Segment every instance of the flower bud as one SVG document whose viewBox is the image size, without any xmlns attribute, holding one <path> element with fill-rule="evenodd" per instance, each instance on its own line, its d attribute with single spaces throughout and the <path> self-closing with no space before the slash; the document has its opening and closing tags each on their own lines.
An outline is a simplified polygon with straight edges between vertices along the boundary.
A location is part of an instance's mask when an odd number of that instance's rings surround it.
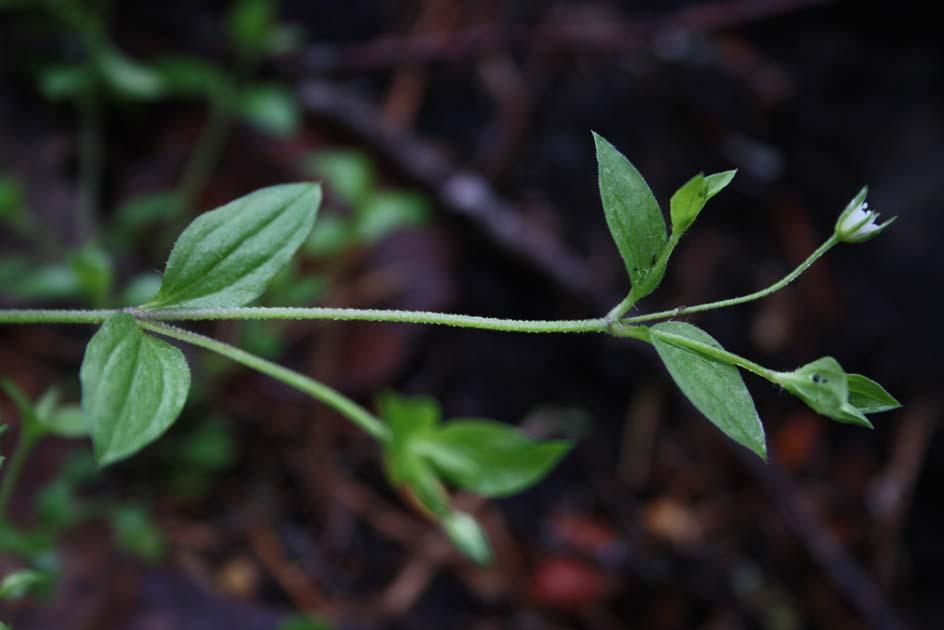
<svg viewBox="0 0 944 630">
<path fill-rule="evenodd" d="M 894 217 L 882 224 L 877 224 L 879 213 L 868 208 L 868 204 L 865 200 L 868 191 L 867 187 L 863 187 L 860 191 L 849 203 L 840 215 L 835 226 L 835 233 L 841 241 L 849 243 L 860 243 L 875 237 L 898 217 Z"/>
</svg>

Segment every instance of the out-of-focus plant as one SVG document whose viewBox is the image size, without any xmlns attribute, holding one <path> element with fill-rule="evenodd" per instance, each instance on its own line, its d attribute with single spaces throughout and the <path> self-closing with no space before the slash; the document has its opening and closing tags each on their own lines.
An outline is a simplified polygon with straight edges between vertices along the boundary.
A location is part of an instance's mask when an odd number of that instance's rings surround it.
<svg viewBox="0 0 944 630">
<path fill-rule="evenodd" d="M 878 233 L 887 223 L 872 229 L 877 214 L 866 210 L 863 190 L 842 214 L 832 235 L 797 268 L 769 287 L 744 296 L 628 317 L 627 312 L 659 286 L 675 247 L 709 201 L 733 180 L 734 171 L 694 176 L 670 198 L 671 233 L 667 229 L 662 210 L 642 176 L 609 142 L 594 134 L 604 215 L 631 280 L 627 297 L 603 317 L 578 320 L 521 320 L 415 311 L 302 307 L 251 307 L 300 248 L 309 244 L 321 201 L 321 186 L 309 182 L 264 188 L 198 217 L 184 230 L 171 251 L 158 291 L 146 303 L 130 308 L 87 310 L 0 310 L 0 323 L 67 323 L 102 324 L 88 344 L 80 372 L 83 412 L 99 466 L 126 459 L 157 439 L 175 422 L 186 402 L 191 384 L 190 370 L 182 352 L 161 337 L 198 346 L 270 376 L 327 404 L 378 441 L 387 478 L 423 513 L 439 524 L 458 549 L 477 562 L 488 562 L 492 553 L 484 532 L 472 516 L 455 509 L 448 488 L 458 488 L 485 497 L 506 496 L 524 490 L 544 477 L 571 447 L 569 441 L 536 441 L 511 426 L 485 419 L 442 420 L 439 407 L 432 399 L 381 396 L 375 413 L 320 382 L 237 347 L 175 326 L 169 322 L 211 320 L 322 320 L 381 321 L 450 326 L 520 333 L 603 333 L 651 344 L 681 390 L 704 416 L 734 441 L 766 459 L 765 431 L 739 370 L 749 371 L 793 393 L 819 413 L 842 422 L 870 426 L 866 415 L 899 407 L 899 403 L 878 384 L 864 376 L 846 373 L 835 359 L 826 357 L 789 372 L 775 371 L 724 349 L 706 331 L 675 319 L 688 314 L 729 307 L 760 299 L 788 285 L 839 242 L 857 242 Z M 19 402 L 25 422 L 3 485 L 13 487 L 18 467 L 38 435 L 61 425 Z M 368 179 L 346 165 L 350 173 L 336 192 L 358 208 L 369 185 L 351 183 Z"/>
</svg>

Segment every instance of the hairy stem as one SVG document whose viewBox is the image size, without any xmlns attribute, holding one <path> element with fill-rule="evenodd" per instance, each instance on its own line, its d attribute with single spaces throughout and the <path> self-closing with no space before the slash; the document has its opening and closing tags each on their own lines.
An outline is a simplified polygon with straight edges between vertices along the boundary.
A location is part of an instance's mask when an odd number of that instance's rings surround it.
<svg viewBox="0 0 944 630">
<path fill-rule="evenodd" d="M 360 405 L 337 391 L 309 377 L 225 343 L 199 334 L 172 326 L 155 322 L 139 321 L 142 327 L 155 333 L 210 350 L 252 369 L 259 371 L 324 403 L 349 419 L 373 437 L 382 442 L 390 440 L 390 431 L 386 424 Z"/>
<path fill-rule="evenodd" d="M 679 335 L 662 331 L 652 332 L 661 340 L 676 346 L 684 348 L 720 362 L 740 367 L 772 382 L 777 383 L 774 378 L 777 373 L 739 355 L 711 345 Z"/>
<path fill-rule="evenodd" d="M 729 307 L 761 299 L 787 286 L 809 268 L 812 264 L 840 242 L 838 237 L 834 233 L 803 262 L 786 276 L 779 281 L 764 289 L 738 297 L 693 306 L 683 307 L 621 319 L 622 324 L 634 324 L 664 319 Z"/>
</svg>

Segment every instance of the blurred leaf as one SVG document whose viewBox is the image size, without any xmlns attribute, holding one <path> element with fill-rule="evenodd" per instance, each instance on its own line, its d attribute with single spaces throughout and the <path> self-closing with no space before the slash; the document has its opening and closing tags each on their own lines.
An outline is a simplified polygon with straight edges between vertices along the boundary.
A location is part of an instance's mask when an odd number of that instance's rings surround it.
<svg viewBox="0 0 944 630">
<path fill-rule="evenodd" d="M 137 238 L 144 231 L 172 218 L 177 205 L 176 196 L 174 192 L 161 192 L 137 196 L 130 199 L 117 208 L 114 215 L 110 232 L 110 238 L 115 246 L 133 247 Z"/>
<path fill-rule="evenodd" d="M 237 0 L 228 14 L 226 22 L 227 32 L 232 43 L 244 55 L 254 57 L 261 55 L 265 52 L 275 22 L 277 6 L 273 0 Z"/>
<path fill-rule="evenodd" d="M 430 460 L 446 479 L 458 486 L 481 496 L 492 497 L 506 496 L 530 487 L 544 477 L 569 450 L 570 444 L 563 441 L 535 442 L 517 429 L 497 422 L 476 420 L 455 420 L 418 437 L 415 449 Z"/>
<path fill-rule="evenodd" d="M 25 196 L 20 185 L 14 178 L 4 175 L 0 175 L 0 225 L 5 225 L 20 233 L 28 229 L 28 218 L 26 214 Z"/>
<path fill-rule="evenodd" d="M 72 100 L 77 98 L 92 86 L 93 80 L 91 73 L 84 65 L 56 65 L 44 69 L 38 74 L 39 91 L 50 101 L 59 101 Z"/>
<path fill-rule="evenodd" d="M 259 84 L 244 89 L 240 95 L 239 108 L 240 113 L 247 121 L 261 130 L 277 137 L 286 137 L 296 133 L 300 124 L 301 118 L 299 106 L 295 97 L 292 92 L 282 86 Z"/>
<path fill-rule="evenodd" d="M 162 280 L 162 276 L 157 273 L 150 272 L 141 274 L 132 278 L 121 293 L 119 300 L 122 306 L 134 306 L 146 303 L 153 299 L 159 291 Z"/>
<path fill-rule="evenodd" d="M 610 232 L 623 259 L 638 298 L 647 296 L 656 286 L 645 285 L 647 277 L 667 243 L 666 227 L 659 205 L 645 180 L 625 156 L 598 134 L 594 133 L 598 161 L 600 194 Z"/>
<path fill-rule="evenodd" d="M 763 426 L 755 408 L 753 401 L 736 367 L 718 362 L 694 351 L 673 344 L 673 337 L 681 337 L 719 348 L 720 344 L 704 331 L 690 324 L 670 321 L 650 327 L 653 344 L 675 382 L 697 409 L 730 438 L 753 451 L 762 458 L 766 460 L 766 446 Z"/>
<path fill-rule="evenodd" d="M 25 392 L 11 380 L 6 378 L 0 378 L 0 387 L 13 402 L 20 416 L 21 426 L 22 430 L 26 432 L 30 439 L 34 439 L 42 435 L 44 431 L 41 421 L 35 407 Z"/>
<path fill-rule="evenodd" d="M 75 438 L 89 436 L 91 424 L 88 417 L 79 405 L 66 405 L 57 409 L 50 415 L 41 417 L 42 423 L 49 433 L 66 438 Z"/>
<path fill-rule="evenodd" d="M 37 495 L 35 501 L 36 513 L 44 529 L 54 534 L 67 530 L 80 524 L 91 516 L 91 510 L 76 498 L 74 485 L 69 479 L 60 477 L 45 486 Z"/>
<path fill-rule="evenodd" d="M 101 466 L 109 464 L 129 456 L 156 439 L 173 424 L 185 403 L 190 383 L 190 372 L 182 352 L 170 344 L 145 334 L 131 315 L 120 313 L 109 318 L 97 332 L 87 346 L 80 373 L 83 408 L 90 419 L 96 458 Z"/>
<path fill-rule="evenodd" d="M 100 306 L 105 304 L 111 289 L 114 278 L 114 271 L 112 259 L 100 248 L 91 245 L 87 245 L 69 257 L 69 266 L 84 294 L 95 304 Z"/>
<path fill-rule="evenodd" d="M 368 196 L 366 201 L 361 205 L 357 214 L 356 232 L 360 240 L 367 243 L 373 243 L 383 238 L 392 232 L 404 227 L 416 226 L 426 223 L 431 213 L 429 203 L 423 194 L 401 191 L 382 191 Z"/>
<path fill-rule="evenodd" d="M 328 214 L 321 217 L 303 247 L 305 253 L 309 256 L 323 258 L 333 258 L 351 246 L 355 241 L 354 229 L 350 221 L 337 215 Z"/>
<path fill-rule="evenodd" d="M 0 552 L 14 556 L 35 566 L 52 568 L 55 564 L 54 542 L 46 532 L 37 530 L 27 531 L 17 529 L 14 525 L 4 520 L 0 520 Z"/>
<path fill-rule="evenodd" d="M 358 209 L 373 191 L 375 184 L 375 175 L 372 162 L 365 154 L 355 151 L 335 150 L 337 151 L 321 151 L 306 159 L 304 169 L 312 175 L 323 179 L 330 193 L 352 208 Z"/>
<path fill-rule="evenodd" d="M 154 69 L 129 57 L 117 49 L 108 48 L 97 54 L 98 69 L 106 85 L 114 92 L 120 96 L 130 99 L 139 100 L 152 100 L 160 97 L 165 93 L 164 84 L 160 74 Z"/>
<path fill-rule="evenodd" d="M 862 375 L 856 374 L 847 374 L 847 381 L 849 392 L 849 403 L 855 407 L 864 414 L 877 413 L 900 408 L 902 405 L 877 382 Z"/>
<path fill-rule="evenodd" d="M 155 71 L 160 75 L 168 93 L 181 97 L 190 98 L 205 98 L 219 94 L 221 90 L 228 90 L 228 82 L 221 68 L 197 57 L 177 56 L 170 56 L 162 59 L 154 65 Z"/>
<path fill-rule="evenodd" d="M 179 465 L 191 469 L 196 468 L 204 471 L 215 472 L 224 470 L 232 466 L 236 456 L 236 445 L 225 421 L 218 417 L 213 416 L 203 421 L 181 439 L 175 446 L 175 454 Z"/>
<path fill-rule="evenodd" d="M 493 556 L 492 550 L 485 532 L 473 517 L 463 512 L 452 511 L 440 521 L 443 528 L 451 542 L 466 556 L 482 566 L 491 563 Z"/>
<path fill-rule="evenodd" d="M 312 230 L 321 200 L 320 187 L 316 184 L 303 183 L 280 185 L 262 189 L 201 215 L 186 228 L 177 241 L 169 257 L 160 291 L 148 307 L 202 308 L 242 306 L 261 295 L 272 278 L 289 260 Z"/>
<path fill-rule="evenodd" d="M 118 548 L 148 562 L 156 562 L 163 557 L 166 545 L 163 533 L 152 520 L 148 512 L 143 506 L 129 504 L 117 507 L 109 516 L 109 522 Z"/>
<path fill-rule="evenodd" d="M 60 264 L 48 264 L 25 270 L 24 275 L 7 287 L 9 294 L 24 300 L 59 300 L 76 298 L 83 295 L 83 288 L 73 269 L 69 266 Z"/>
<path fill-rule="evenodd" d="M 0 599 L 5 600 L 9 600 L 18 599 L 30 594 L 34 594 L 42 590 L 47 584 L 49 580 L 48 576 L 38 571 L 31 569 L 22 569 L 6 575 L 0 583 Z"/>
<path fill-rule="evenodd" d="M 309 615 L 303 615 L 299 614 L 288 618 L 283 621 L 277 626 L 276 630 L 331 630 L 332 626 L 326 622 L 317 619 Z"/>
</svg>

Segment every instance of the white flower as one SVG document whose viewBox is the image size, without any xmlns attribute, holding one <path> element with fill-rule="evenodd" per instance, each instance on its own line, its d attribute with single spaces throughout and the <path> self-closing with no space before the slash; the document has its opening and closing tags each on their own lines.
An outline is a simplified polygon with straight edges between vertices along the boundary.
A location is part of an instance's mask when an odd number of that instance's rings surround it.
<svg viewBox="0 0 944 630">
<path fill-rule="evenodd" d="M 876 236 L 896 219 L 894 218 L 882 224 L 878 224 L 879 213 L 868 208 L 868 204 L 865 200 L 868 187 L 864 187 L 853 199 L 840 215 L 835 226 L 835 233 L 841 241 L 851 243 L 863 242 Z"/>
</svg>

